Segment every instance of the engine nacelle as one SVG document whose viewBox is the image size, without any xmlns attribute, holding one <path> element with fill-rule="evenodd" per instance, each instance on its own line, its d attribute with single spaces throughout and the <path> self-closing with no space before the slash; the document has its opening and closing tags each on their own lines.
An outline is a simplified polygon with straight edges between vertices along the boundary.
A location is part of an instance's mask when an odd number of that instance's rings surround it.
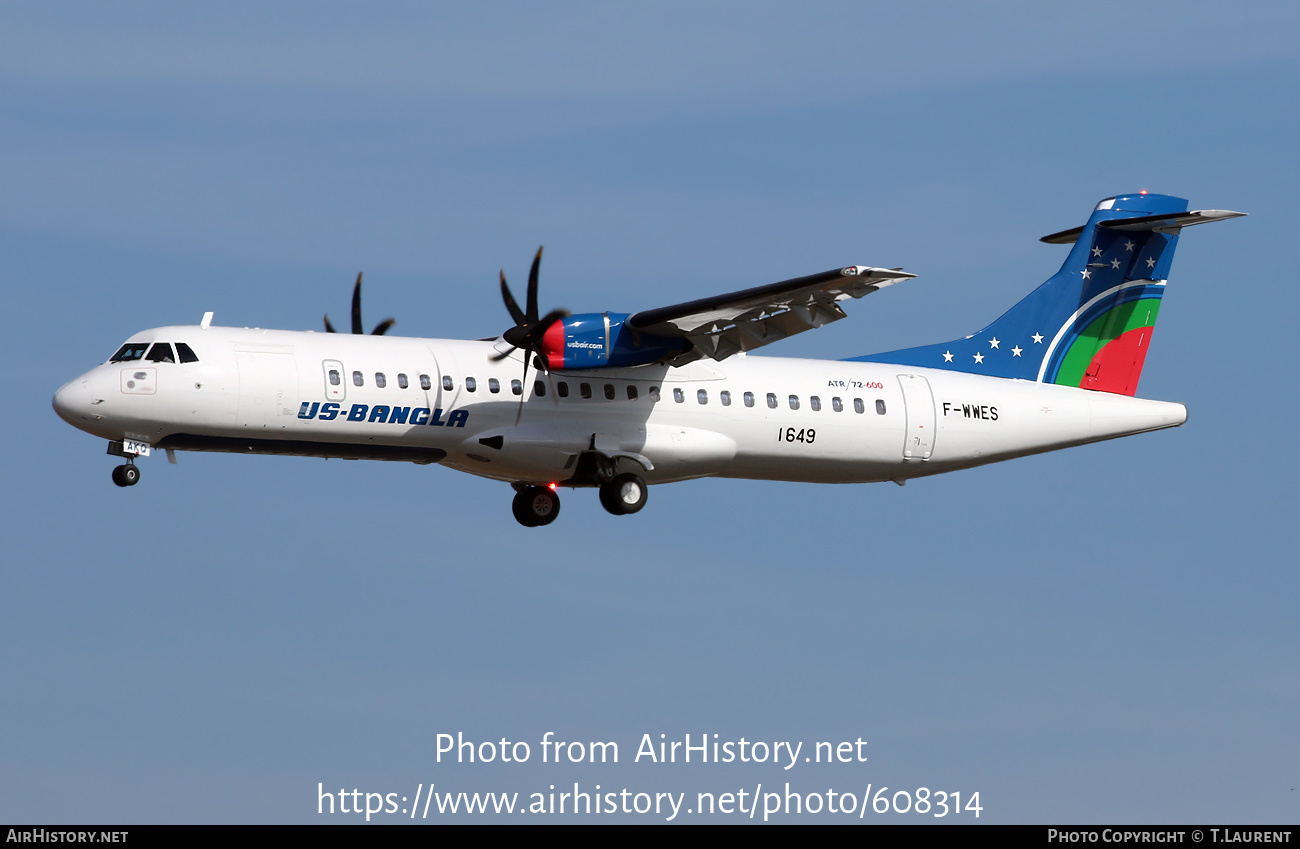
<svg viewBox="0 0 1300 849">
<path fill-rule="evenodd" d="M 552 323 L 543 336 L 541 351 L 550 370 L 637 366 L 650 364 L 682 353 L 689 349 L 690 343 L 686 339 L 646 334 L 625 324 L 629 314 L 597 313 L 573 315 Z"/>
</svg>

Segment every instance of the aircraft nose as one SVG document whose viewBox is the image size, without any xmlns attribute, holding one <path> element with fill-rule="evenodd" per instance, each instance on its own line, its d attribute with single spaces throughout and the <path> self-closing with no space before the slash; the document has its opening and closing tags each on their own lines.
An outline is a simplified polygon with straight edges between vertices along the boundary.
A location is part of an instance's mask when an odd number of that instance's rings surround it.
<svg viewBox="0 0 1300 849">
<path fill-rule="evenodd" d="M 87 380 L 83 378 L 79 378 L 66 384 L 57 391 L 53 399 L 53 408 L 60 417 L 70 424 L 78 426 L 91 416 L 90 412 L 92 399 Z"/>
</svg>

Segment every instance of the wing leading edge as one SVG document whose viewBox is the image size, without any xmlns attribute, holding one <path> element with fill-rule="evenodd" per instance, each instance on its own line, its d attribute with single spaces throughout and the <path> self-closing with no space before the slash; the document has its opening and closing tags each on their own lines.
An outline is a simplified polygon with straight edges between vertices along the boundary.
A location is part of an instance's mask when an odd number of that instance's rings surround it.
<svg viewBox="0 0 1300 849">
<path fill-rule="evenodd" d="M 632 314 L 626 321 L 634 330 L 655 336 L 685 338 L 693 347 L 672 361 L 677 364 L 704 357 L 721 360 L 739 352 L 746 352 L 846 317 L 838 302 L 851 298 L 858 298 L 900 281 L 917 276 L 900 270 L 861 266 L 849 266 L 740 291 Z"/>
</svg>

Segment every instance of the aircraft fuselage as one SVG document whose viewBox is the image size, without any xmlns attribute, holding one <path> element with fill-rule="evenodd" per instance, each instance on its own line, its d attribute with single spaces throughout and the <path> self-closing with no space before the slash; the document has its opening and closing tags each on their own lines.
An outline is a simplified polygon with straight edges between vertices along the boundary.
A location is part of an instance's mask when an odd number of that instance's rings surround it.
<svg viewBox="0 0 1300 849">
<path fill-rule="evenodd" d="M 837 483 L 905 480 L 1181 424 L 1187 419 L 1183 405 L 1043 383 L 880 363 L 742 356 L 683 365 L 542 372 L 530 367 L 525 381 L 522 351 L 494 360 L 509 347 L 491 342 L 188 326 L 159 328 L 134 335 L 129 342 L 183 342 L 198 355 L 195 362 L 135 360 L 105 363 L 59 389 L 54 405 L 62 417 L 82 430 L 110 440 L 132 440 L 155 448 L 434 462 L 488 478 L 528 484 L 590 485 L 582 471 L 584 454 L 600 455 L 654 484 L 707 476 Z"/>
</svg>

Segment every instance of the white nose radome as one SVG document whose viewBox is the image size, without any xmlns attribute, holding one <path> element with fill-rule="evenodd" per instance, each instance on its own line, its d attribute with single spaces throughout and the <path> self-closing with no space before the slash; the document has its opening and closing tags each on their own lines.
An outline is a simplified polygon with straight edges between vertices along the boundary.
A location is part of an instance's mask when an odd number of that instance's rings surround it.
<svg viewBox="0 0 1300 849">
<path fill-rule="evenodd" d="M 78 411 L 85 412 L 89 405 L 89 395 L 83 379 L 79 378 L 62 386 L 55 394 L 53 398 L 53 408 L 60 417 L 70 424 L 77 426 L 80 418 Z"/>
<path fill-rule="evenodd" d="M 97 399 L 92 391 L 89 380 L 84 376 L 67 383 L 55 393 L 52 403 L 54 410 L 64 421 L 85 431 L 90 423 L 101 420 L 103 416 L 97 407 L 102 402 Z"/>
</svg>

